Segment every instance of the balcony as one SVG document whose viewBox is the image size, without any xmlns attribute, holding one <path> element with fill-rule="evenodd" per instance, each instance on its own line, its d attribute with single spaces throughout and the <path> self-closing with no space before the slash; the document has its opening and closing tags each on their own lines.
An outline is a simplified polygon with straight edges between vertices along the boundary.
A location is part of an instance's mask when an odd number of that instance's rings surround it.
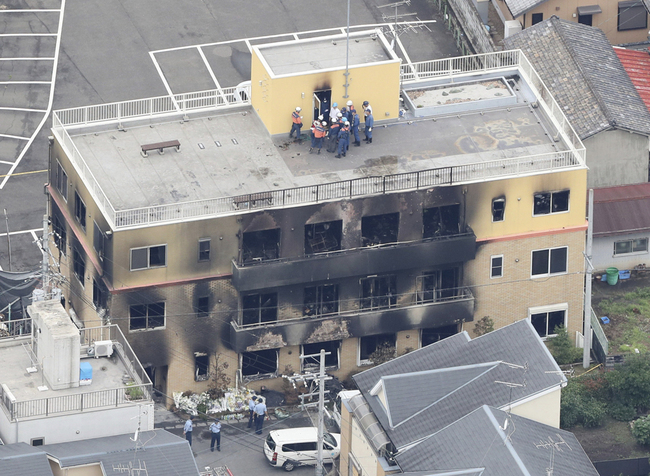
<svg viewBox="0 0 650 476">
<path fill-rule="evenodd" d="M 401 296 L 395 305 L 388 308 L 347 311 L 336 314 L 318 317 L 307 317 L 283 320 L 277 322 L 242 326 L 233 321 L 230 330 L 230 344 L 237 353 L 310 343 L 321 342 L 413 329 L 437 327 L 473 320 L 474 302 L 475 298 L 467 287 L 458 289 L 456 295 L 431 302 L 418 303 L 418 293 Z"/>
<path fill-rule="evenodd" d="M 468 261 L 475 258 L 476 246 L 476 234 L 467 226 L 465 233 L 453 235 L 441 236 L 413 242 L 395 243 L 370 247 L 350 249 L 295 258 L 284 258 L 247 263 L 233 261 L 233 284 L 239 292 L 244 292 L 267 288 L 271 282 L 274 287 L 338 279 L 354 276 L 394 273 L 403 270 L 422 267 L 424 262 L 429 267 Z"/>
</svg>

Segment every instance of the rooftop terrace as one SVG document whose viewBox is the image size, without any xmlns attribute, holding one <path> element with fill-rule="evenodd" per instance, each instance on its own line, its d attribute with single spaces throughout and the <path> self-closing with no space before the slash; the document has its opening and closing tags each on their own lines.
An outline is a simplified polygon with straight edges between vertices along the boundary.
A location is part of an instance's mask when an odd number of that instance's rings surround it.
<svg viewBox="0 0 650 476">
<path fill-rule="evenodd" d="M 308 153 L 309 144 L 287 144 L 285 137 L 271 137 L 250 107 L 245 91 L 232 88 L 60 111 L 54 114 L 53 131 L 116 230 L 246 211 L 406 190 L 480 181 L 584 167 L 584 147 L 548 91 L 520 50 L 402 65 L 402 80 L 404 89 L 503 77 L 509 79 L 517 102 L 507 107 L 485 104 L 485 108 L 417 118 L 409 110 L 404 118 L 376 125 L 373 145 L 351 148 L 346 158 L 338 159 L 324 151 L 319 155 Z M 140 153 L 140 145 L 177 139 L 181 144 L 180 151 L 169 149 L 162 155 L 154 151 L 144 158 Z M 375 121 L 381 120 L 380 112 L 375 111 Z"/>
</svg>

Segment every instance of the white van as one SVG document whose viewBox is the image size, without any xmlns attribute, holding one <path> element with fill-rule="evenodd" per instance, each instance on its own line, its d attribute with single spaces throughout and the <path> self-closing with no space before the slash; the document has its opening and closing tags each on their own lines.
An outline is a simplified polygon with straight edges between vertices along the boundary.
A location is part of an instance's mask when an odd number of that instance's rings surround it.
<svg viewBox="0 0 650 476">
<path fill-rule="evenodd" d="M 269 433 L 264 444 L 264 453 L 271 466 L 281 467 L 287 471 L 292 471 L 296 466 L 305 465 L 316 465 L 317 453 L 317 428 L 313 427 L 274 430 Z M 340 453 L 340 434 L 325 432 L 324 436 L 323 449 L 323 463 L 333 463 Z"/>
</svg>

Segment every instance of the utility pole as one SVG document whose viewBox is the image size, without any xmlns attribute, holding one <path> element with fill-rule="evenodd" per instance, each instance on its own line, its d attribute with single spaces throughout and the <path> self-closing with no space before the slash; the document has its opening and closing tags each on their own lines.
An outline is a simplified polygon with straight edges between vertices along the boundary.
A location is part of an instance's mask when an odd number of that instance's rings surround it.
<svg viewBox="0 0 650 476">
<path fill-rule="evenodd" d="M 584 308 L 584 322 L 583 331 L 584 335 L 583 344 L 583 368 L 587 369 L 590 365 L 591 335 L 591 306 L 592 284 L 592 278 L 593 266 L 591 261 L 592 255 L 593 231 L 593 189 L 589 189 L 588 200 L 588 222 L 587 237 L 585 255 L 585 285 Z"/>
<path fill-rule="evenodd" d="M 345 93 L 344 98 L 349 98 L 348 90 L 349 86 L 349 48 L 350 26 L 350 0 L 348 0 L 347 5 L 347 28 L 346 33 L 347 31 L 346 42 L 346 72 L 344 73 L 345 79 Z"/>
<path fill-rule="evenodd" d="M 42 284 L 43 290 L 45 294 L 45 300 L 48 296 L 49 286 L 49 227 L 48 216 L 46 213 L 43 217 L 43 225 L 42 248 L 43 257 L 42 260 Z"/>
<path fill-rule="evenodd" d="M 12 270 L 12 262 L 11 247 L 9 230 L 8 217 L 6 207 L 4 210 L 5 219 L 6 223 L 7 241 L 8 249 L 9 269 L 10 273 Z"/>
</svg>

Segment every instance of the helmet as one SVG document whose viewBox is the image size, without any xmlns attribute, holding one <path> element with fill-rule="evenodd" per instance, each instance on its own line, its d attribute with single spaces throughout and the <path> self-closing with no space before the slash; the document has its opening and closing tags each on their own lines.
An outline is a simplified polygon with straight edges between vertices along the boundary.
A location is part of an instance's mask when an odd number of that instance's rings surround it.
<svg viewBox="0 0 650 476">
<path fill-rule="evenodd" d="M 318 120 L 322 121 L 324 118 L 322 114 L 318 116 Z"/>
<path fill-rule="evenodd" d="M 338 105 L 337 101 L 336 103 L 335 101 L 332 106 L 335 107 L 339 106 Z"/>
<path fill-rule="evenodd" d="M 365 113 L 370 114 L 371 114 L 371 110 L 369 109 L 365 109 Z"/>
<path fill-rule="evenodd" d="M 327 126 L 327 122 L 326 121 L 322 121 L 322 125 L 325 126 Z"/>
<path fill-rule="evenodd" d="M 340 111 L 338 114 L 337 112 L 337 117 L 340 118 L 342 117 L 342 113 Z"/>
<path fill-rule="evenodd" d="M 297 107 L 294 109 L 298 112 L 302 111 L 301 110 L 301 107 Z"/>
<path fill-rule="evenodd" d="M 341 110 L 342 113 L 345 113 L 347 110 L 346 106 L 345 108 L 344 106 Z"/>
<path fill-rule="evenodd" d="M 346 119 L 344 119 L 343 123 L 344 125 L 348 125 L 349 123 L 350 122 Z"/>
<path fill-rule="evenodd" d="M 352 106 L 353 104 L 354 103 L 350 100 L 347 101 L 347 106 Z"/>
<path fill-rule="evenodd" d="M 368 101 L 364 101 L 363 104 L 363 106 L 368 106 L 369 104 L 369 102 Z"/>
</svg>

